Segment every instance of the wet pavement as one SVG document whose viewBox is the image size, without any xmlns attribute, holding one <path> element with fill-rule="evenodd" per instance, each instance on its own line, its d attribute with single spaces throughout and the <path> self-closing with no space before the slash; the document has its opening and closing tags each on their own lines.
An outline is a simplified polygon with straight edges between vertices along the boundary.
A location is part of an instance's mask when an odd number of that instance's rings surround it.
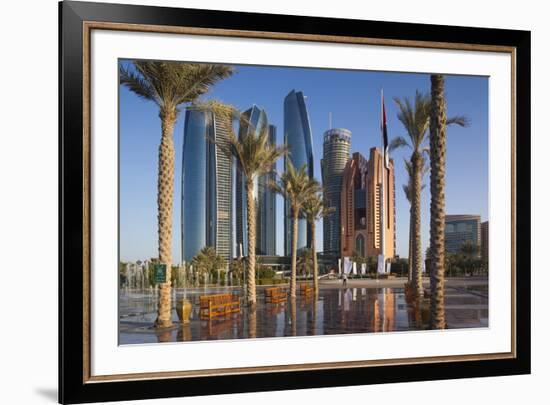
<svg viewBox="0 0 550 405">
<path fill-rule="evenodd" d="M 420 307 L 407 303 L 402 283 L 387 283 L 388 287 L 379 287 L 369 284 L 348 282 L 348 288 L 344 288 L 337 282 L 329 282 L 321 285 L 318 301 L 311 297 L 298 296 L 295 302 L 289 299 L 282 304 L 265 304 L 264 299 L 264 288 L 258 287 L 258 302 L 256 311 L 251 311 L 242 304 L 240 313 L 208 320 L 200 320 L 198 312 L 199 296 L 220 293 L 231 293 L 243 296 L 243 290 L 238 287 L 198 288 L 178 289 L 175 293 L 177 300 L 185 296 L 192 304 L 191 322 L 185 326 L 180 324 L 174 308 L 172 316 L 175 326 L 172 330 L 157 332 L 152 328 L 156 315 L 156 293 L 152 290 L 122 290 L 119 299 L 119 344 L 129 344 L 273 337 L 323 335 L 421 330 L 428 329 L 429 311 L 429 300 L 424 300 Z M 446 289 L 446 316 L 448 329 L 488 327 L 488 304 L 487 283 L 486 283 L 449 283 Z"/>
</svg>

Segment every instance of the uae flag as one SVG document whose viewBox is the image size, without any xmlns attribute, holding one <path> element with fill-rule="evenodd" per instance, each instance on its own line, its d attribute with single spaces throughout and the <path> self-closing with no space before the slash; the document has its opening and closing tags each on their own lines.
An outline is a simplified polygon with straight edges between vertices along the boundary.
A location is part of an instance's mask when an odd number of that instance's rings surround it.
<svg viewBox="0 0 550 405">
<path fill-rule="evenodd" d="M 389 146 L 388 142 L 387 127 L 385 107 L 384 100 L 383 92 L 382 91 L 381 97 L 382 109 L 381 124 L 381 128 L 383 140 L 384 156 L 385 165 L 388 170 L 389 168 L 389 153 L 388 146 Z"/>
</svg>

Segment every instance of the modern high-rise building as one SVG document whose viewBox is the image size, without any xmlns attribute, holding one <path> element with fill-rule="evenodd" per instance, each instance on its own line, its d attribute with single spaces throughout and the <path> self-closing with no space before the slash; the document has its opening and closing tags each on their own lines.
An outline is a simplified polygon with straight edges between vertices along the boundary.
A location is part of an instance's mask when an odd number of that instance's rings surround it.
<svg viewBox="0 0 550 405">
<path fill-rule="evenodd" d="M 262 206 L 265 213 L 263 217 L 265 225 L 262 227 L 266 230 L 265 235 L 262 239 L 262 244 L 262 250 L 265 255 L 273 256 L 276 255 L 276 219 L 277 213 L 276 198 L 276 194 L 270 186 L 270 183 L 276 182 L 276 165 L 274 164 L 272 168 L 272 172 L 263 176 L 263 185 L 265 192 L 262 194 L 264 198 Z M 269 143 L 272 145 L 276 145 L 277 141 L 277 135 L 276 126 L 273 125 L 269 125 Z"/>
<path fill-rule="evenodd" d="M 213 141 L 220 144 L 228 141 L 228 133 L 231 123 L 223 122 L 212 113 L 188 107 L 185 116 L 182 172 L 181 237 L 182 259 L 189 262 L 204 246 L 213 246 L 219 255 L 228 260 L 232 257 L 232 175 L 232 159 L 225 155 Z"/>
<path fill-rule="evenodd" d="M 314 173 L 314 169 L 312 139 L 312 134 L 309 117 L 305 101 L 305 97 L 301 91 L 292 90 L 285 98 L 284 103 L 284 143 L 288 149 L 288 153 L 285 157 L 285 167 L 288 160 L 298 169 L 305 165 L 309 176 L 313 179 Z M 292 228 L 289 202 L 285 200 L 284 245 L 284 251 L 286 256 L 291 255 L 292 232 Z M 308 246 L 311 239 L 311 233 L 305 219 L 299 219 L 297 245 L 298 249 Z"/>
<path fill-rule="evenodd" d="M 356 254 L 363 257 L 377 256 L 381 254 L 382 242 L 382 232 L 384 232 L 384 249 L 386 258 L 394 258 L 396 249 L 395 212 L 395 188 L 394 165 L 393 160 L 389 159 L 389 169 L 385 168 L 379 148 L 371 148 L 369 161 L 359 153 L 355 153 L 346 165 L 343 176 L 341 199 L 341 256 L 350 257 Z M 385 189 L 384 203 L 385 229 L 382 229 L 382 177 L 384 177 Z M 381 170 L 385 170 L 384 176 Z"/>
<path fill-rule="evenodd" d="M 340 251 L 340 239 L 341 235 L 340 216 L 340 212 L 342 185 L 342 180 L 345 167 L 350 158 L 351 136 L 351 131 L 341 128 L 330 129 L 324 133 L 323 153 L 323 157 L 321 161 L 321 166 L 323 186 L 323 197 L 327 206 L 332 208 L 333 212 L 323 219 L 323 253 L 339 255 Z"/>
<path fill-rule="evenodd" d="M 468 242 L 480 248 L 481 238 L 480 215 L 445 215 L 445 248 L 448 253 L 460 253 L 463 245 Z"/>
<path fill-rule="evenodd" d="M 272 168 L 274 172 L 260 176 L 255 180 L 254 189 L 254 204 L 256 208 L 256 255 L 275 255 L 276 229 L 275 223 L 276 209 L 276 197 L 274 192 L 269 186 L 269 182 L 275 180 L 275 164 Z M 236 176 L 236 242 L 238 247 L 242 243 L 242 251 L 244 256 L 248 255 L 247 209 L 245 177 L 241 171 L 237 169 Z M 239 136 L 243 136 L 251 131 L 253 131 L 257 137 L 264 131 L 268 131 L 268 142 L 273 145 L 276 143 L 276 127 L 268 124 L 267 113 L 255 105 L 243 113 L 246 119 L 241 125 L 239 129 Z"/>
<path fill-rule="evenodd" d="M 489 258 L 489 221 L 486 221 L 481 223 L 481 257 L 483 261 L 488 262 Z"/>
</svg>

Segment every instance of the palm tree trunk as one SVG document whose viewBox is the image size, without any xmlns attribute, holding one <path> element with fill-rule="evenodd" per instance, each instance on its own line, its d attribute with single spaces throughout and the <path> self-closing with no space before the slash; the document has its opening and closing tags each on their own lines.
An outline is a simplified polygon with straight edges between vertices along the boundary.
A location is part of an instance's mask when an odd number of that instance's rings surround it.
<svg viewBox="0 0 550 405">
<path fill-rule="evenodd" d="M 176 111 L 161 111 L 160 115 L 162 126 L 162 136 L 159 148 L 158 171 L 158 193 L 157 197 L 158 213 L 158 247 L 159 263 L 166 265 L 166 282 L 159 285 L 159 294 L 158 313 L 155 326 L 159 328 L 168 327 L 172 326 L 171 289 L 172 240 L 172 222 L 174 183 L 174 167 L 175 153 L 173 141 L 173 130 L 176 119 Z"/>
<path fill-rule="evenodd" d="M 412 204 L 409 211 L 410 216 L 409 223 L 409 243 L 408 264 L 408 281 L 411 282 L 412 280 L 412 268 L 413 270 L 412 261 L 412 255 L 413 247 L 412 249 L 413 233 L 413 223 L 412 208 Z"/>
<path fill-rule="evenodd" d="M 412 157 L 413 171 L 412 196 L 412 205 L 413 229 L 412 233 L 413 237 L 412 248 L 413 248 L 412 257 L 413 257 L 412 266 L 413 271 L 412 276 L 413 290 L 416 297 L 420 299 L 423 295 L 422 275 L 421 268 L 422 255 L 421 234 L 421 172 L 423 165 L 423 159 L 419 152 L 414 152 Z"/>
<path fill-rule="evenodd" d="M 315 301 L 318 297 L 319 290 L 318 279 L 318 266 L 316 250 L 316 238 L 315 234 L 316 230 L 316 225 L 315 221 L 311 221 L 311 230 L 312 234 L 311 243 L 311 250 L 313 257 L 313 285 L 314 289 Z"/>
<path fill-rule="evenodd" d="M 442 75 L 431 75 L 431 100 L 430 123 L 430 187 L 431 195 L 430 218 L 430 288 L 431 292 L 430 317 L 431 329 L 442 329 L 446 327 L 445 314 L 444 292 L 445 248 L 445 175 L 446 153 L 446 109 L 444 91 L 444 79 Z"/>
<path fill-rule="evenodd" d="M 248 249 L 247 272 L 247 304 L 254 306 L 256 303 L 256 285 L 255 274 L 256 258 L 255 254 L 256 248 L 256 211 L 254 197 L 254 183 L 252 179 L 247 178 L 246 182 L 247 202 L 247 216 L 248 238 Z"/>
<path fill-rule="evenodd" d="M 297 208 L 293 208 L 292 211 L 293 218 L 292 227 L 292 236 L 291 259 L 291 272 L 290 289 L 290 293 L 291 299 L 296 299 L 296 272 L 297 250 L 298 224 L 298 215 L 299 211 Z"/>
</svg>

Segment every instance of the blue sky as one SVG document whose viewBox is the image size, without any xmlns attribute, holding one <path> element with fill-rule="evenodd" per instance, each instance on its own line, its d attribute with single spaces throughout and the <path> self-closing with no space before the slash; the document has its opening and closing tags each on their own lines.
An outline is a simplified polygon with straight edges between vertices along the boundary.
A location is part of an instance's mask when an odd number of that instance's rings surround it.
<svg viewBox="0 0 550 405">
<path fill-rule="evenodd" d="M 320 178 L 323 133 L 329 128 L 329 113 L 332 113 L 332 126 L 346 128 L 352 131 L 351 152 L 361 152 L 366 158 L 371 147 L 380 145 L 380 89 L 384 90 L 389 138 L 406 135 L 404 128 L 397 118 L 397 107 L 392 98 L 414 97 L 415 91 L 430 92 L 429 74 L 398 73 L 283 67 L 237 66 L 235 75 L 215 85 L 202 99 L 215 98 L 234 105 L 244 111 L 254 104 L 266 109 L 270 123 L 277 125 L 277 143 L 283 143 L 283 100 L 291 89 L 304 91 L 312 129 L 315 165 L 315 177 Z M 160 121 L 156 105 L 152 102 L 141 99 L 122 86 L 120 92 L 120 195 L 120 259 L 133 261 L 157 256 L 156 192 L 158 143 L 160 139 Z M 448 214 L 479 214 L 484 221 L 488 215 L 488 78 L 472 76 L 446 76 L 447 115 L 466 115 L 470 121 L 469 128 L 449 127 L 447 134 L 446 210 Z M 409 206 L 402 189 L 407 180 L 403 159 L 410 156 L 410 149 L 401 149 L 391 154 L 396 164 L 396 196 L 397 254 L 407 257 L 409 213 Z M 184 111 L 183 107 L 174 131 L 176 153 L 173 246 L 173 262 L 180 263 L 180 219 L 181 175 Z M 429 236 L 429 186 L 422 192 L 422 233 L 423 251 L 428 246 Z M 278 196 L 277 209 L 277 252 L 283 254 L 283 200 Z M 322 220 L 318 226 L 317 247 L 322 251 Z M 282 172 L 282 159 L 277 166 Z M 425 184 L 429 184 L 429 177 L 425 176 Z"/>
</svg>

